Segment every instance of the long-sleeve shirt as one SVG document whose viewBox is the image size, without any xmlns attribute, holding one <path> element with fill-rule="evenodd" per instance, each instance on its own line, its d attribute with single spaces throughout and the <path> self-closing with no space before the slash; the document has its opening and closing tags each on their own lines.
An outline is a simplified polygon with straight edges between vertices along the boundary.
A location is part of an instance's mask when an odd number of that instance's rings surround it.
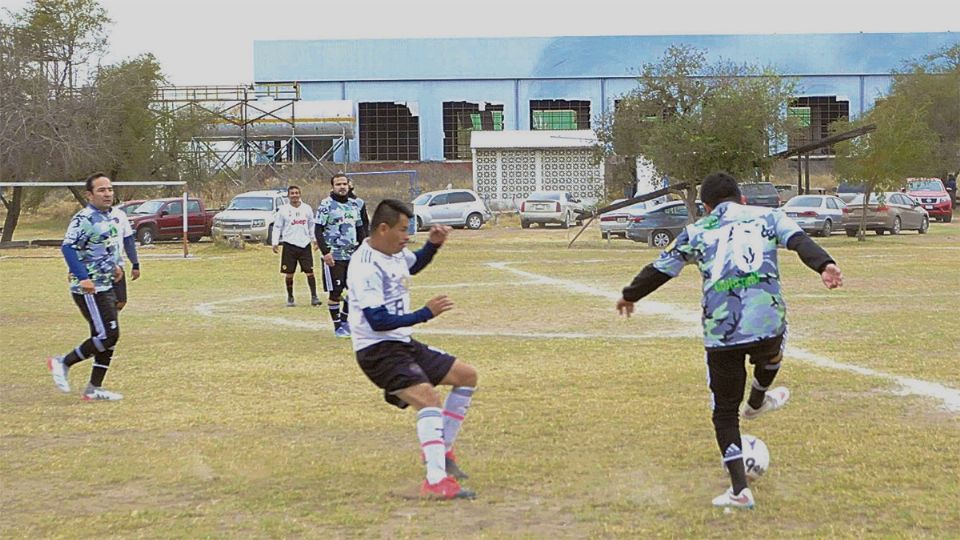
<svg viewBox="0 0 960 540">
<path fill-rule="evenodd" d="M 299 206 L 295 207 L 289 204 L 281 206 L 278 210 L 274 223 L 274 233 L 272 237 L 272 246 L 278 246 L 282 242 L 297 246 L 302 248 L 307 246 L 316 239 L 314 229 L 314 219 L 312 207 L 302 202 Z"/>
</svg>

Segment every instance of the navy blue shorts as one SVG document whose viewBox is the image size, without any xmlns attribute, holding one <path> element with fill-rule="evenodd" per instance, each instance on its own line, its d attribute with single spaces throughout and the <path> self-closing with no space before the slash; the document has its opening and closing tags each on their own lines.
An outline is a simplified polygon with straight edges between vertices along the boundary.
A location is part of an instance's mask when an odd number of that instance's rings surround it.
<svg viewBox="0 0 960 540">
<path fill-rule="evenodd" d="M 376 385 L 384 390 L 384 397 L 387 402 L 400 408 L 405 408 L 409 405 L 396 396 L 395 392 L 423 383 L 428 383 L 434 386 L 439 385 L 453 365 L 455 358 L 444 351 L 426 345 L 412 339 L 407 343 L 396 341 L 384 341 L 356 351 L 357 361 L 366 376 Z"/>
</svg>

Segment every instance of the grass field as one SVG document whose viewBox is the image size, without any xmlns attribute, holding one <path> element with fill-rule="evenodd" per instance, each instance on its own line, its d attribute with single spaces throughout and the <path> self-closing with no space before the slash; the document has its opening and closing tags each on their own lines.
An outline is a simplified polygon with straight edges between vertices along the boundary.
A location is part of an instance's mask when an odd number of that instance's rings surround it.
<svg viewBox="0 0 960 540">
<path fill-rule="evenodd" d="M 309 308 L 304 280 L 297 277 L 298 308 L 285 308 L 277 257 L 260 245 L 241 251 L 201 242 L 190 260 L 177 259 L 178 243 L 142 249 L 143 278 L 130 286 L 131 303 L 121 316 L 122 337 L 105 387 L 126 394 L 121 403 L 82 403 L 77 392 L 89 375 L 89 361 L 72 372 L 73 395 L 60 394 L 51 382 L 43 359 L 69 350 L 83 339 L 86 327 L 64 287 L 65 266 L 57 249 L 0 250 L 0 347 L 0 537 L 356 537 L 407 538 L 756 537 L 960 537 L 960 309 L 960 224 L 933 224 L 929 235 L 870 236 L 864 244 L 840 235 L 820 240 L 845 271 L 845 288 L 831 293 L 792 254 L 783 253 L 783 280 L 790 318 L 790 349 L 778 382 L 792 388 L 794 398 L 783 410 L 742 427 L 766 442 L 773 458 L 769 473 L 753 486 L 758 507 L 753 511 L 723 513 L 709 504 L 727 485 L 712 432 L 701 341 L 698 337 L 699 281 L 691 269 L 637 306 L 647 309 L 629 320 L 616 317 L 612 299 L 656 253 L 627 241 L 601 242 L 595 229 L 567 250 L 570 231 L 516 228 L 507 221 L 478 231 L 456 231 L 430 268 L 414 278 L 414 302 L 445 292 L 457 300 L 458 309 L 418 328 L 414 334 L 478 367 L 480 386 L 458 443 L 458 456 L 478 497 L 474 502 L 424 502 L 415 497 L 422 477 L 413 414 L 387 406 L 356 365 L 348 340 L 334 340 L 326 309 Z M 17 234 L 47 236 L 52 224 L 42 224 Z"/>
</svg>

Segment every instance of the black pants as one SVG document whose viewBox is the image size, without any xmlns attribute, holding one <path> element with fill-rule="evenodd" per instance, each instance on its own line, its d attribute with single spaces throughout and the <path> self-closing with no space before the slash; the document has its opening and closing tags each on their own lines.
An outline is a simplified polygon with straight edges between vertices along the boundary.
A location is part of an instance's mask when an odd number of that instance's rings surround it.
<svg viewBox="0 0 960 540">
<path fill-rule="evenodd" d="M 767 339 L 745 347 L 728 350 L 708 350 L 706 355 L 708 368 L 708 380 L 713 399 L 713 408 L 712 419 L 715 429 L 716 438 L 724 461 L 740 458 L 741 435 L 739 428 L 739 410 L 743 397 L 746 380 L 745 360 L 749 356 L 750 363 L 755 365 L 755 373 L 765 369 L 768 362 L 777 358 L 782 353 L 783 335 L 775 338 Z"/>
<path fill-rule="evenodd" d="M 120 333 L 116 305 L 116 297 L 112 289 L 94 294 L 72 294 L 73 299 L 89 324 L 90 332 L 90 337 L 74 350 L 71 354 L 67 355 L 66 362 L 68 367 L 93 355 L 94 365 L 91 377 L 91 385 L 100 386 L 111 361 L 115 346 L 119 338 Z"/>
</svg>

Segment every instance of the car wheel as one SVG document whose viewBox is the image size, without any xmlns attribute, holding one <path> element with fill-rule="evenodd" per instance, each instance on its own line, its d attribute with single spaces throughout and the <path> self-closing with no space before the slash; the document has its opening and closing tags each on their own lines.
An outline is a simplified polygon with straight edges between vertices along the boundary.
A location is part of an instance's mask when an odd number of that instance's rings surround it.
<svg viewBox="0 0 960 540">
<path fill-rule="evenodd" d="M 471 213 L 467 218 L 465 224 L 467 228 L 475 230 L 480 228 L 483 224 L 483 220 L 481 215 L 477 213 Z"/>
<path fill-rule="evenodd" d="M 601 234 L 602 238 L 602 239 L 606 240 L 610 239 L 611 234 L 602 232 Z"/>
<path fill-rule="evenodd" d="M 879 229 L 879 228 L 874 231 L 876 235 L 881 236 L 886 232 L 885 229 Z"/>
<path fill-rule="evenodd" d="M 918 230 L 919 235 L 920 234 L 924 234 L 928 231 L 929 225 L 929 221 L 927 217 L 923 217 L 920 227 Z"/>
<path fill-rule="evenodd" d="M 415 221 L 415 225 L 416 231 L 422 231 L 423 229 L 423 223 L 421 218 L 416 216 Z"/>
<path fill-rule="evenodd" d="M 667 230 L 656 230 L 651 233 L 649 242 L 651 246 L 662 249 L 667 247 L 673 239 L 673 235 Z"/>
<path fill-rule="evenodd" d="M 824 224 L 821 234 L 824 237 L 829 237 L 832 233 L 832 224 L 831 220 L 827 219 Z"/>
<path fill-rule="evenodd" d="M 146 226 L 141 228 L 137 231 L 137 238 L 141 245 L 148 245 L 152 244 L 155 240 L 155 234 L 153 228 L 150 226 Z"/>
<path fill-rule="evenodd" d="M 942 221 L 945 223 L 950 223 L 952 220 L 952 213 L 942 217 Z"/>
<path fill-rule="evenodd" d="M 568 229 L 570 225 L 570 215 L 571 214 L 567 213 L 564 216 L 563 220 L 561 223 L 561 228 L 564 229 Z"/>
<path fill-rule="evenodd" d="M 856 237 L 857 235 L 857 229 L 845 229 L 845 232 L 848 237 Z"/>
<path fill-rule="evenodd" d="M 900 216 L 896 216 L 892 228 L 891 227 L 890 232 L 892 235 L 896 235 L 900 233 L 901 229 L 901 221 L 899 217 Z"/>
<path fill-rule="evenodd" d="M 530 223 L 528 221 L 524 220 L 521 219 L 520 224 L 522 229 L 527 229 L 530 227 Z"/>
</svg>

